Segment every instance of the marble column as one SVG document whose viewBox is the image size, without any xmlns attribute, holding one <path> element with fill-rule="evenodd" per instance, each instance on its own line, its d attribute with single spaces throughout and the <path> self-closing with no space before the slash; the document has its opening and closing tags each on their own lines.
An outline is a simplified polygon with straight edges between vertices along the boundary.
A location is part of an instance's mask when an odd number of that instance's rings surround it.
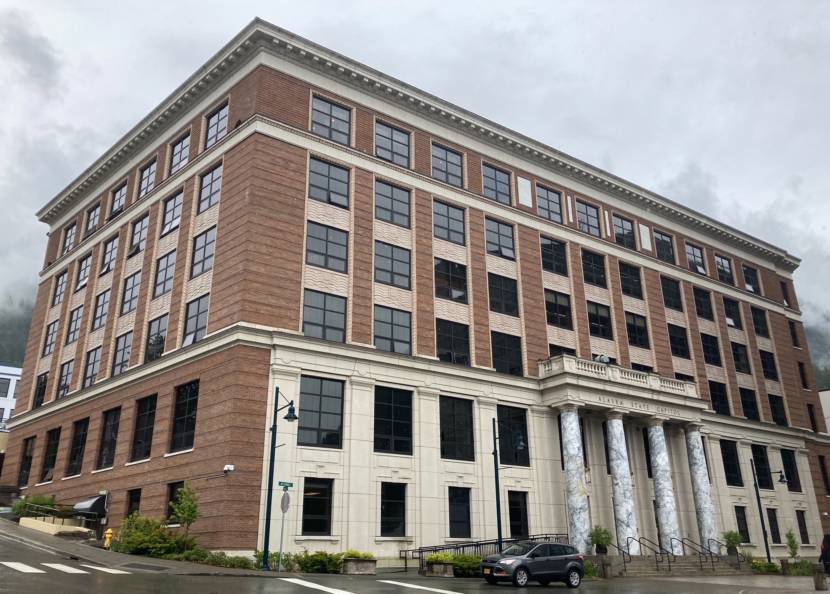
<svg viewBox="0 0 830 594">
<path fill-rule="evenodd" d="M 566 489 L 566 495 L 568 510 L 570 543 L 584 554 L 588 553 L 590 546 L 589 533 L 591 528 L 590 523 L 589 504 L 585 476 L 580 425 L 576 406 L 570 405 L 561 409 L 561 429 Z"/>
<path fill-rule="evenodd" d="M 700 428 L 699 424 L 690 424 L 685 429 L 686 442 L 689 466 L 699 532 L 700 542 L 703 546 L 708 548 L 710 539 L 718 539 L 720 536 L 717 530 L 716 516 L 707 469 Z"/>
<path fill-rule="evenodd" d="M 648 434 L 651 457 L 652 471 L 658 521 L 660 531 L 659 538 L 661 547 L 677 555 L 682 555 L 676 505 L 671 474 L 671 469 L 668 451 L 662 419 L 656 418 L 649 421 Z"/>
<path fill-rule="evenodd" d="M 624 548 L 628 546 L 629 553 L 633 555 L 640 555 L 640 544 L 635 540 L 629 542 L 629 538 L 636 539 L 639 538 L 630 468 L 623 422 L 621 413 L 614 411 L 608 414 L 606 423 L 607 443 L 612 483 L 613 504 L 615 513 L 617 542 L 620 547 Z"/>
</svg>

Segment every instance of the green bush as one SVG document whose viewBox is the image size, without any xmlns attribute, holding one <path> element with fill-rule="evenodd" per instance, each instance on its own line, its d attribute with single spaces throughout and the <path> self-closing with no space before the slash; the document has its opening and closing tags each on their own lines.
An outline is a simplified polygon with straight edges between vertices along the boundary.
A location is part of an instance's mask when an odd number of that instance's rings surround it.
<svg viewBox="0 0 830 594">
<path fill-rule="evenodd" d="M 171 533 L 161 521 L 151 518 L 147 518 L 135 513 L 126 518 L 123 523 L 117 537 L 113 542 L 112 549 L 117 552 L 155 557 L 162 557 L 173 554 L 182 553 L 187 549 L 181 548 L 193 542 L 189 539 L 182 539 Z"/>
<path fill-rule="evenodd" d="M 743 539 L 740 533 L 736 531 L 732 530 L 723 533 L 723 541 L 727 548 L 736 548 L 742 544 Z"/>
<path fill-rule="evenodd" d="M 599 574 L 597 564 L 590 560 L 585 560 L 583 565 L 584 571 L 584 576 L 587 577 L 596 578 Z"/>
<path fill-rule="evenodd" d="M 223 552 L 213 553 L 215 552 L 208 552 L 206 557 L 200 562 L 208 565 L 228 568 L 249 569 L 254 569 L 254 562 L 250 557 L 244 556 L 230 556 Z"/>
<path fill-rule="evenodd" d="M 777 574 L 781 573 L 781 569 L 779 565 L 775 563 L 771 563 L 760 559 L 752 559 L 750 562 L 750 566 L 755 573 L 768 574 Z"/>
<path fill-rule="evenodd" d="M 609 530 L 598 525 L 591 530 L 590 535 L 591 544 L 606 547 L 613 542 L 613 538 Z"/>
<path fill-rule="evenodd" d="M 295 571 L 295 563 L 294 556 L 289 553 L 283 553 L 282 567 L 284 571 Z M 269 565 L 272 571 L 277 571 L 279 567 L 279 552 L 271 552 L 269 555 Z M 263 552 L 258 550 L 254 554 L 256 568 L 261 568 Z"/>
<path fill-rule="evenodd" d="M 787 548 L 791 559 L 795 559 L 797 557 L 800 547 L 800 545 L 796 537 L 794 532 L 791 528 L 785 535 Z"/>
<path fill-rule="evenodd" d="M 210 552 L 200 547 L 196 547 L 190 550 L 187 550 L 180 554 L 181 559 L 179 560 L 197 563 L 203 563 L 210 557 Z"/>
<path fill-rule="evenodd" d="M 342 566 L 343 553 L 328 553 L 323 551 L 319 551 L 310 554 L 307 550 L 303 552 L 294 556 L 294 558 L 297 568 L 304 573 L 339 573 Z"/>
<path fill-rule="evenodd" d="M 369 552 L 360 551 L 355 549 L 348 549 L 342 554 L 344 559 L 373 560 L 375 557 L 373 553 Z"/>
<path fill-rule="evenodd" d="M 457 577 L 476 577 L 480 576 L 480 565 L 482 560 L 482 556 L 462 554 L 457 554 L 452 557 L 454 575 Z"/>
<path fill-rule="evenodd" d="M 447 552 L 442 552 L 438 553 L 433 553 L 427 556 L 425 560 L 426 564 L 441 563 L 453 563 L 454 557 L 451 553 Z"/>
<path fill-rule="evenodd" d="M 39 515 L 39 512 L 33 511 L 27 511 L 26 507 L 30 504 L 52 509 L 56 509 L 57 505 L 54 496 L 50 495 L 33 495 L 31 496 L 22 498 L 15 501 L 12 505 L 12 512 L 19 517 Z"/>
<path fill-rule="evenodd" d="M 796 561 L 790 561 L 788 565 L 788 574 L 794 576 L 813 576 L 813 563 L 807 560 L 802 560 Z"/>
</svg>

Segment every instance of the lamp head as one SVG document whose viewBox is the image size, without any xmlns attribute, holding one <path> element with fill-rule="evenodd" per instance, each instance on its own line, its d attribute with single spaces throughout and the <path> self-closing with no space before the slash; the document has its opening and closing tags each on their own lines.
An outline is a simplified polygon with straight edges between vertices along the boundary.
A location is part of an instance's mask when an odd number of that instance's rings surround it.
<svg viewBox="0 0 830 594">
<path fill-rule="evenodd" d="M 781 484 L 786 484 L 789 482 L 788 481 L 783 471 L 779 471 L 779 477 L 778 482 Z"/>
<path fill-rule="evenodd" d="M 298 416 L 296 414 L 293 399 L 289 404 L 286 415 L 284 417 L 285 420 L 289 422 L 293 422 L 298 420 Z"/>
</svg>

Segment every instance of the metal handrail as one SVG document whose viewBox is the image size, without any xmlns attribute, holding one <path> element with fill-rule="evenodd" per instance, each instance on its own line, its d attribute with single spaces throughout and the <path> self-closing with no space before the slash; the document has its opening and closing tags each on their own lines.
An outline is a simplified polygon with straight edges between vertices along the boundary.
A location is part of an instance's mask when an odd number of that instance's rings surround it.
<svg viewBox="0 0 830 594">
<path fill-rule="evenodd" d="M 726 547 L 726 545 L 720 541 L 710 537 L 707 541 L 707 548 L 712 552 L 712 542 L 717 544 L 717 554 L 720 558 L 721 553 L 720 552 L 722 548 Z M 746 563 L 746 557 L 736 550 L 736 558 L 739 570 L 742 560 Z"/>
<path fill-rule="evenodd" d="M 620 552 L 623 562 L 623 569 L 624 573 L 627 573 L 627 563 L 630 563 L 632 559 L 630 552 L 610 542 L 609 545 Z"/>
<path fill-rule="evenodd" d="M 631 541 L 637 541 L 641 548 L 645 548 L 654 552 L 656 569 L 659 571 L 664 554 L 668 566 L 668 570 L 671 571 L 671 563 L 673 554 L 665 549 L 659 544 L 652 541 L 646 537 L 642 536 L 638 538 L 630 537 L 629 536 L 626 542 L 626 546 L 629 547 Z"/>
<path fill-rule="evenodd" d="M 705 558 L 709 558 L 712 565 L 712 569 L 714 572 L 714 560 L 711 551 L 687 537 L 679 539 L 673 536 L 670 540 L 670 546 L 673 550 L 675 541 L 680 544 L 683 556 L 687 556 L 686 548 L 688 547 L 691 551 L 697 555 L 701 571 L 703 570 L 703 562 Z"/>
</svg>

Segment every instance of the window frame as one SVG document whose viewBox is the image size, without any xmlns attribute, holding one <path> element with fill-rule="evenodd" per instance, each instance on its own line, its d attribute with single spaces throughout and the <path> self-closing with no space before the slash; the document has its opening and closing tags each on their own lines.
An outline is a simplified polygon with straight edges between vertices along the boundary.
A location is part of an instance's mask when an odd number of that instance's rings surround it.
<svg viewBox="0 0 830 594">
<path fill-rule="evenodd" d="M 524 366 L 521 341 L 522 337 L 491 330 L 491 348 L 493 368 L 498 372 L 521 377 L 524 376 Z M 501 353 L 504 357 L 497 358 L 497 352 Z"/>
<path fill-rule="evenodd" d="M 434 271 L 435 297 L 465 304 L 468 302 L 467 265 L 438 257 L 434 257 Z"/>
<path fill-rule="evenodd" d="M 381 481 L 380 514 L 380 536 L 390 538 L 402 538 L 406 536 L 406 498 L 407 484 L 398 482 L 389 482 Z"/>
<path fill-rule="evenodd" d="M 391 183 L 381 179 L 375 179 L 374 212 L 375 219 L 383 221 L 393 225 L 408 229 L 411 227 L 411 191 L 399 185 Z M 381 205 L 379 198 L 384 202 L 388 201 L 388 205 Z M 405 204 L 405 211 L 397 206 L 401 204 Z"/>
<path fill-rule="evenodd" d="M 459 365 L 470 366 L 472 362 L 471 357 L 469 331 L 469 325 L 458 322 L 436 318 L 436 355 L 440 361 Z M 459 349 L 460 346 L 467 346 L 464 351 Z M 451 358 L 445 358 L 448 353 Z M 463 337 L 461 332 L 463 327 Z"/>
<path fill-rule="evenodd" d="M 189 155 L 191 134 L 189 130 L 186 133 L 182 134 L 170 143 L 170 156 L 168 164 L 169 175 L 173 175 L 186 166 L 189 160 Z"/>
<path fill-rule="evenodd" d="M 156 272 L 154 280 L 153 299 L 157 298 L 173 290 L 176 261 L 177 255 L 177 249 L 171 251 L 156 259 Z"/>
<path fill-rule="evenodd" d="M 201 174 L 199 178 L 200 182 L 199 189 L 199 201 L 197 210 L 197 214 L 201 214 L 220 202 L 221 198 L 221 190 L 223 171 L 223 162 L 220 162 L 209 170 Z"/>
<path fill-rule="evenodd" d="M 303 498 L 302 503 L 301 532 L 302 536 L 330 536 L 331 532 L 334 492 L 334 479 L 330 478 L 304 477 L 303 482 Z M 322 503 L 322 513 L 309 513 L 309 508 L 318 506 L 309 504 L 318 501 Z M 311 520 L 322 522 L 321 529 L 310 530 Z M 315 497 L 309 495 L 309 490 Z"/>
<path fill-rule="evenodd" d="M 121 405 L 107 410 L 102 413 L 101 429 L 95 469 L 100 470 L 111 468 L 114 466 L 116 452 L 118 444 L 118 436 L 120 424 Z"/>
<path fill-rule="evenodd" d="M 113 362 L 111 372 L 111 377 L 115 377 L 123 373 L 129 368 L 129 364 L 132 351 L 133 331 L 129 330 L 128 332 L 122 334 L 117 337 L 113 353 Z"/>
<path fill-rule="evenodd" d="M 506 277 L 488 271 L 488 301 L 490 311 L 514 317 L 520 317 L 518 281 L 514 278 Z"/>
<path fill-rule="evenodd" d="M 310 116 L 310 131 L 314 134 L 335 143 L 345 146 L 352 146 L 352 125 L 354 109 L 317 93 L 312 93 Z M 348 131 L 345 132 L 333 124 L 338 123 Z M 345 119 L 340 113 L 334 113 L 338 110 L 346 114 Z M 328 124 L 323 120 L 328 118 Z"/>
<path fill-rule="evenodd" d="M 135 403 L 133 434 L 131 445 L 129 462 L 136 462 L 150 459 L 152 451 L 152 444 L 157 404 L 157 395 L 154 394 L 138 399 Z"/>
<path fill-rule="evenodd" d="M 485 242 L 487 254 L 513 261 L 516 261 L 515 231 L 513 225 L 489 217 L 485 217 Z"/>
<path fill-rule="evenodd" d="M 227 135 L 228 131 L 229 109 L 229 102 L 226 100 L 205 115 L 205 125 L 204 150 L 211 148 Z"/>
<path fill-rule="evenodd" d="M 155 188 L 157 173 L 157 158 L 153 157 L 148 163 L 139 168 L 138 179 L 138 186 L 137 199 L 141 199 L 153 191 Z"/>
<path fill-rule="evenodd" d="M 376 385 L 374 392 L 373 436 L 374 440 L 373 451 L 379 453 L 413 456 L 413 391 L 393 387 Z M 388 442 L 384 447 L 384 441 Z"/>
<path fill-rule="evenodd" d="M 299 394 L 299 418 L 297 436 L 297 447 L 317 447 L 331 449 L 342 449 L 344 433 L 343 415 L 345 395 L 345 385 L 343 381 L 321 376 L 301 375 Z M 338 424 L 336 428 L 325 427 L 321 420 L 324 415 L 328 415 L 333 420 L 337 420 Z M 312 382 L 319 382 L 319 392 L 311 392 Z M 306 433 L 313 433 L 315 437 L 314 441 L 303 438 Z M 317 424 L 307 424 L 315 415 L 317 415 Z M 323 406 L 324 399 L 338 406 Z M 317 406 L 312 406 L 310 402 L 315 402 Z M 340 394 L 331 393 L 332 389 Z"/>
<path fill-rule="evenodd" d="M 704 364 L 722 367 L 722 358 L 719 339 L 716 335 L 700 332 L 701 341 L 701 345 L 704 357 Z M 713 353 L 713 344 L 716 349 Z"/>
<path fill-rule="evenodd" d="M 412 355 L 412 314 L 408 311 L 375 304 L 373 311 L 373 343 L 377 349 L 386 352 L 408 355 Z M 399 329 L 406 329 L 406 341 L 402 340 L 397 331 Z M 388 336 L 379 333 L 379 328 L 389 326 L 389 332 Z M 389 321 L 381 320 L 379 314 L 389 312 Z M 385 348 L 385 341 L 388 341 L 390 348 Z M 405 319 L 406 324 L 402 323 Z"/>
<path fill-rule="evenodd" d="M 540 246 L 542 269 L 546 271 L 563 276 L 568 276 L 568 263 L 567 242 L 556 240 L 542 235 L 540 238 Z M 547 242 L 549 247 L 545 247 Z"/>
<path fill-rule="evenodd" d="M 706 265 L 705 252 L 704 248 L 693 243 L 686 241 L 685 244 L 685 251 L 688 267 L 691 271 L 704 276 L 708 275 Z"/>
<path fill-rule="evenodd" d="M 209 312 L 209 299 L 210 293 L 205 294 L 190 301 L 186 304 L 184 333 L 181 347 L 188 346 L 201 340 L 207 333 L 207 328 Z"/>
<path fill-rule="evenodd" d="M 122 287 L 120 314 L 122 316 L 134 311 L 137 307 L 140 293 L 142 271 L 140 270 L 124 279 Z"/>
<path fill-rule="evenodd" d="M 529 431 L 527 420 L 527 408 L 498 404 L 496 413 L 500 464 L 507 466 L 531 467 Z M 514 438 L 517 434 L 524 442 L 524 449 L 518 449 L 515 439 L 512 443 L 509 436 Z M 504 432 L 504 426 L 508 427 L 506 435 Z"/>
<path fill-rule="evenodd" d="M 650 344 L 648 326 L 646 317 L 635 313 L 626 311 L 625 315 L 628 344 L 635 347 L 645 349 L 650 349 Z"/>
<path fill-rule="evenodd" d="M 464 154 L 439 143 L 432 142 L 430 151 L 431 177 L 455 187 L 464 188 Z M 448 157 L 452 156 L 457 157 L 458 163 Z M 436 158 L 439 165 L 443 163 L 443 167 L 436 167 Z M 436 154 L 436 151 L 443 151 L 443 154 Z"/>
<path fill-rule="evenodd" d="M 411 168 L 411 132 L 377 119 L 376 118 L 375 123 L 374 143 L 375 149 L 375 156 L 379 158 L 397 165 L 407 168 Z M 379 146 L 378 138 L 388 139 L 389 148 Z M 396 133 L 406 137 L 406 142 L 404 143 L 396 139 Z M 388 136 L 379 133 L 381 126 L 389 130 Z M 396 150 L 396 144 L 406 147 L 405 153 Z M 381 154 L 381 151 L 388 153 L 388 156 Z"/>
<path fill-rule="evenodd" d="M 535 185 L 536 190 L 537 212 L 541 217 L 559 224 L 563 224 L 562 205 L 562 193 L 558 191 L 545 186 L 537 182 Z"/>
<path fill-rule="evenodd" d="M 346 297 L 305 288 L 303 295 L 303 331 L 304 335 L 335 342 L 346 342 L 348 311 L 348 301 Z M 322 312 L 321 323 L 309 322 L 309 310 Z M 309 295 L 322 297 L 322 307 L 309 304 Z M 342 316 L 342 327 L 329 324 L 329 315 L 333 318 Z M 334 304 L 342 304 L 342 309 L 338 308 L 337 310 L 328 307 L 330 301 Z M 330 331 L 338 334 L 341 338 L 329 338 Z M 319 326 L 319 337 L 315 331 L 310 331 Z"/>
<path fill-rule="evenodd" d="M 571 295 L 544 288 L 546 320 L 546 324 L 569 330 L 573 330 L 573 313 L 571 303 Z"/>
<path fill-rule="evenodd" d="M 607 283 L 606 260 L 604 255 L 583 248 L 581 251 L 581 258 L 583 279 L 585 283 L 603 288 L 607 288 Z"/>
<path fill-rule="evenodd" d="M 618 265 L 620 277 L 621 292 L 627 296 L 642 300 L 644 299 L 643 294 L 642 276 L 640 267 L 632 265 L 619 260 Z"/>
<path fill-rule="evenodd" d="M 190 272 L 190 279 L 193 279 L 212 270 L 215 262 L 215 257 L 217 226 L 215 225 L 195 236 L 192 241 L 192 248 Z"/>
<path fill-rule="evenodd" d="M 512 206 L 512 181 L 513 177 L 511 172 L 482 161 L 482 194 L 487 198 L 508 206 Z M 507 193 L 504 192 L 504 186 L 507 186 Z"/>
<path fill-rule="evenodd" d="M 718 280 L 730 285 L 735 285 L 735 277 L 731 258 L 715 253 L 714 256 L 715 264 Z"/>
<path fill-rule="evenodd" d="M 667 328 L 671 353 L 673 357 L 677 357 L 687 359 L 691 359 L 690 346 L 688 336 L 688 331 L 686 327 L 670 323 L 667 323 Z M 682 337 L 680 334 L 677 330 L 682 331 Z"/>
<path fill-rule="evenodd" d="M 394 244 L 382 241 L 376 239 L 374 243 L 374 282 L 382 284 L 392 286 L 411 291 L 412 259 L 411 250 Z M 405 275 L 403 269 L 404 265 L 406 268 Z"/>
<path fill-rule="evenodd" d="M 614 340 L 613 323 L 613 319 L 610 307 L 607 305 L 591 301 L 586 301 L 586 305 L 590 335 L 599 338 L 610 340 Z M 607 312 L 607 316 L 602 315 L 603 311 Z"/>
<path fill-rule="evenodd" d="M 601 212 L 599 207 L 585 201 L 577 199 L 575 208 L 576 212 L 577 227 L 580 231 L 599 238 L 602 234 L 601 227 L 601 219 L 600 221 Z M 588 209 L 593 209 L 593 215 Z"/>
<path fill-rule="evenodd" d="M 349 232 L 338 228 L 322 224 L 308 219 L 306 226 L 305 264 L 317 267 L 340 273 L 347 274 L 349 261 Z"/>
<path fill-rule="evenodd" d="M 612 216 L 612 222 L 614 230 L 615 243 L 628 249 L 637 250 L 637 246 L 635 222 L 631 219 L 615 213 Z M 626 225 L 630 226 L 630 229 L 626 229 Z"/>
<path fill-rule="evenodd" d="M 458 207 L 439 200 L 433 199 L 433 237 L 463 246 L 466 245 L 466 214 L 464 208 Z M 461 230 L 456 229 L 452 229 L 453 221 L 457 224 L 459 220 L 456 213 L 460 213 Z M 446 209 L 446 213 L 436 211 L 439 204 L 441 208 Z M 457 238 L 460 234 L 460 240 Z"/>
<path fill-rule="evenodd" d="M 191 450 L 195 445 L 195 441 L 200 385 L 199 379 L 176 385 L 171 415 L 168 453 L 173 453 Z"/>
<path fill-rule="evenodd" d="M 441 459 L 469 461 L 475 461 L 475 421 L 474 404 L 471 399 L 452 396 L 439 395 L 439 407 L 440 455 Z"/>
<path fill-rule="evenodd" d="M 349 168 L 338 165 L 321 158 L 310 156 L 309 164 L 308 198 L 313 200 L 339 208 L 349 210 L 351 201 L 351 172 Z"/>
<path fill-rule="evenodd" d="M 684 307 L 681 282 L 673 278 L 661 275 L 660 278 L 662 299 L 664 307 L 680 312 L 684 312 Z"/>
</svg>

